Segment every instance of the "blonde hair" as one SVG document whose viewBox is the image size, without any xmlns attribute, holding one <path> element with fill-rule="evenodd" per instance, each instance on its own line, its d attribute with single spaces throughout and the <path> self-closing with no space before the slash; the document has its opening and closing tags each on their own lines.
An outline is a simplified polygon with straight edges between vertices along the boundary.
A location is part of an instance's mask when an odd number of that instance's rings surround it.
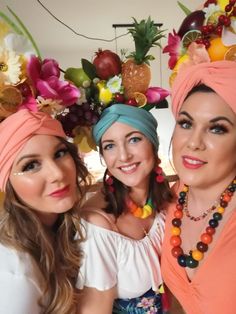
<svg viewBox="0 0 236 314">
<path fill-rule="evenodd" d="M 69 314 L 76 313 L 77 294 L 75 289 L 75 285 L 81 261 L 81 253 L 79 245 L 83 239 L 78 212 L 79 202 L 70 210 L 66 213 L 60 214 L 54 230 L 50 230 L 42 224 L 35 211 L 23 204 L 13 189 L 8 180 L 4 204 L 0 219 L 0 242 L 4 245 L 29 254 L 36 262 L 44 280 L 43 294 L 38 302 L 41 307 L 44 314 Z M 81 201 L 86 192 L 86 188 L 89 186 L 90 178 L 88 171 L 78 156 L 76 148 L 71 144 L 61 139 L 67 146 L 76 166 L 78 180 L 77 183 L 80 200 Z"/>
</svg>

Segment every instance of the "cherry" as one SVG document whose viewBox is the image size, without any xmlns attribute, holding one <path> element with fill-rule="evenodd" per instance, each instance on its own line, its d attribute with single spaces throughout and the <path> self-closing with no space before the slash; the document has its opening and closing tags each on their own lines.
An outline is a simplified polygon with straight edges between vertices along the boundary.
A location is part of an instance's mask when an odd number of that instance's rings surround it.
<svg viewBox="0 0 236 314">
<path fill-rule="evenodd" d="M 229 4 L 225 6 L 225 12 L 230 12 L 232 9 L 232 5 Z"/>
<path fill-rule="evenodd" d="M 133 106 L 136 106 L 137 104 L 136 100 L 133 98 L 127 100 L 126 99 L 125 104 Z"/>
<path fill-rule="evenodd" d="M 118 103 L 123 103 L 124 101 L 124 95 L 120 93 L 115 93 L 114 97 L 114 101 Z"/>
</svg>

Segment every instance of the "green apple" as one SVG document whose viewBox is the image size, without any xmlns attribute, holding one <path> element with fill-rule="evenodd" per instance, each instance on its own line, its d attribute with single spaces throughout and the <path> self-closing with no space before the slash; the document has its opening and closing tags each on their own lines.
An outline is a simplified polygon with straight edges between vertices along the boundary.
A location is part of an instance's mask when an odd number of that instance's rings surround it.
<svg viewBox="0 0 236 314">
<path fill-rule="evenodd" d="M 74 83 L 77 87 L 83 87 L 83 83 L 87 82 L 91 83 L 89 82 L 91 81 L 87 75 L 84 71 L 83 68 L 75 68 L 71 67 L 66 69 L 64 76 L 65 79 L 70 81 Z"/>
</svg>

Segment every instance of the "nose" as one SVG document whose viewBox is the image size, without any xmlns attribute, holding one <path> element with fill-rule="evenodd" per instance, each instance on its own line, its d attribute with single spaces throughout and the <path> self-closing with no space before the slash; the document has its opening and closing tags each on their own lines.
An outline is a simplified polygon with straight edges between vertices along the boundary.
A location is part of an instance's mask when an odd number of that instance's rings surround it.
<svg viewBox="0 0 236 314">
<path fill-rule="evenodd" d="M 119 148 L 118 154 L 119 152 L 119 157 L 120 161 L 123 161 L 124 162 L 128 160 L 132 157 L 132 153 L 130 151 L 126 146 L 127 145 L 121 145 Z"/>
<path fill-rule="evenodd" d="M 195 151 L 196 150 L 204 150 L 205 148 L 204 137 L 201 130 L 193 130 L 193 131 L 190 136 L 187 144 L 188 148 Z"/>
<path fill-rule="evenodd" d="M 49 182 L 53 182 L 60 181 L 64 178 L 64 173 L 63 168 L 60 164 L 60 163 L 53 160 L 47 162 L 47 165 L 45 169 L 45 175 Z"/>
</svg>

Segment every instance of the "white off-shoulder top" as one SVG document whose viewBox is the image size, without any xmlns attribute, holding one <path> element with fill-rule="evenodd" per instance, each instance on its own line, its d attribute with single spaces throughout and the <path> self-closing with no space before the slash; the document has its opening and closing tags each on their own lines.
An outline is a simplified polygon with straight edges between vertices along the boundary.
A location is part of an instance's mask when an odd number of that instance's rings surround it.
<svg viewBox="0 0 236 314">
<path fill-rule="evenodd" d="M 161 274 L 159 257 L 164 234 L 164 225 L 165 215 L 162 213 L 158 213 L 155 218 L 152 226 L 148 234 L 140 240 L 135 240 L 118 233 L 95 225 L 81 219 L 81 223 L 85 227 L 86 237 L 86 241 L 82 243 L 83 261 L 79 274 L 77 284 L 77 288 L 81 289 L 85 286 L 95 288 L 102 291 L 109 289 L 116 285 L 118 293 L 118 298 L 132 298 L 140 296 L 150 289 L 157 291 L 159 287 L 163 282 Z"/>
</svg>

